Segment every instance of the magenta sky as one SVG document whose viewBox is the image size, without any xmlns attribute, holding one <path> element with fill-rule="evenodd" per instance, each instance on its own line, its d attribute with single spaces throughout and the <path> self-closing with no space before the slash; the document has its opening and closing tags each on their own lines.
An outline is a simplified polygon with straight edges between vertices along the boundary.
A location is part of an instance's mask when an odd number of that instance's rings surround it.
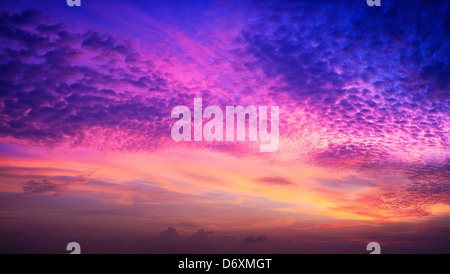
<svg viewBox="0 0 450 274">
<path fill-rule="evenodd" d="M 364 253 L 367 242 L 380 242 L 384 253 L 450 252 L 450 61 L 448 5 L 418 1 L 402 6 L 384 1 L 382 7 L 369 8 L 364 1 L 321 1 L 317 3 L 280 1 L 92 1 L 70 8 L 61 1 L 2 1 L 0 8 L 0 252 L 64 253 L 67 242 L 78 241 L 85 252 L 120 253 L 224 253 Z M 169 133 L 174 120 L 169 117 L 173 107 L 183 104 L 193 109 L 194 98 L 202 98 L 204 106 L 280 106 L 280 143 L 278 152 L 261 154 L 258 142 L 174 142 Z"/>
</svg>

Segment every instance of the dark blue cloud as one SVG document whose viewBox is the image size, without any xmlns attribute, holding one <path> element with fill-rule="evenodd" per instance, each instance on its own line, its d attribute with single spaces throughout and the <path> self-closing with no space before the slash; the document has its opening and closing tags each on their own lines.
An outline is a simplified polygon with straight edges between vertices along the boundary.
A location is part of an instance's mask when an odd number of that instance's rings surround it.
<svg viewBox="0 0 450 274">
<path fill-rule="evenodd" d="M 301 109 L 317 118 L 310 120 L 311 126 L 324 128 L 321 138 L 330 140 L 330 148 L 317 150 L 312 158 L 317 162 L 334 160 L 337 165 L 340 159 L 359 158 L 356 162 L 369 164 L 372 160 L 377 161 L 400 147 L 405 152 L 416 150 L 417 146 L 448 149 L 449 145 L 450 107 L 450 87 L 449 83 L 450 57 L 450 46 L 448 32 L 450 6 L 444 1 L 411 1 L 407 3 L 390 1 L 384 1 L 381 7 L 369 8 L 364 1 L 253 1 L 250 10 L 255 11 L 236 40 L 236 48 L 232 51 L 238 56 L 247 56 L 242 61 L 249 71 L 262 68 L 266 77 L 277 79 L 270 96 L 281 104 L 293 104 L 283 99 L 287 94 Z M 292 125 L 282 125 L 282 132 L 293 132 Z M 340 162 L 341 166 L 352 165 L 352 161 Z M 336 143 L 345 137 L 347 143 Z M 293 120 L 297 118 L 292 109 L 291 114 Z"/>
<path fill-rule="evenodd" d="M 1 59 L 0 64 L 0 99 L 2 103 L 0 111 L 3 118 L 0 124 L 0 135 L 13 137 L 19 140 L 45 145 L 56 145 L 67 142 L 73 145 L 83 144 L 88 145 L 92 141 L 87 136 L 93 128 L 103 128 L 111 137 L 118 131 L 122 136 L 123 140 L 105 140 L 105 147 L 127 148 L 132 150 L 148 149 L 156 146 L 159 138 L 168 134 L 168 124 L 170 106 L 183 103 L 177 102 L 177 93 L 171 102 L 162 96 L 153 96 L 137 95 L 123 89 L 117 90 L 118 85 L 150 92 L 168 91 L 167 81 L 164 77 L 150 68 L 146 71 L 133 69 L 137 63 L 144 62 L 134 46 L 128 42 L 94 31 L 90 31 L 79 33 L 69 30 L 61 23 L 53 23 L 43 20 L 44 13 L 40 11 L 26 10 L 18 14 L 2 13 L 0 20 L 1 43 L 0 52 Z M 89 63 L 78 61 L 89 54 L 93 56 Z M 124 61 L 127 66 L 113 64 Z"/>
</svg>

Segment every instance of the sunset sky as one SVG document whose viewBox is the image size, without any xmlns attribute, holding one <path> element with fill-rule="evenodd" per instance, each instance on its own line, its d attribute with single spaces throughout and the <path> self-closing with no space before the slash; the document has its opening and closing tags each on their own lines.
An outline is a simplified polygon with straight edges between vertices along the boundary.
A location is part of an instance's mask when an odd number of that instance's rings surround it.
<svg viewBox="0 0 450 274">
<path fill-rule="evenodd" d="M 365 1 L 121 1 L 81 0 L 81 7 L 68 7 L 65 1 L 1 1 L 0 7 L 0 253 L 66 253 L 67 242 L 79 242 L 83 253 L 366 253 L 367 242 L 379 242 L 383 253 L 450 253 L 450 4 L 446 1 L 383 1 L 381 7 L 369 7 Z M 260 152 L 260 141 L 228 142 L 176 142 L 171 138 L 172 109 L 181 104 L 193 110 L 194 98 L 202 98 L 203 106 L 279 106 L 279 149 L 275 152 Z"/>
</svg>

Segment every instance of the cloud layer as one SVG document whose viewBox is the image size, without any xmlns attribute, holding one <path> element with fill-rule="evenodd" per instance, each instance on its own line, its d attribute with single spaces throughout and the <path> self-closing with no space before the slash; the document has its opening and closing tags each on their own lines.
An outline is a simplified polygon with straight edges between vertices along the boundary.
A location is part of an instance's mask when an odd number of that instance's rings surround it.
<svg viewBox="0 0 450 274">
<path fill-rule="evenodd" d="M 126 252 L 228 252 L 235 249 L 244 252 L 338 252 L 344 250 L 356 253 L 365 242 L 378 240 L 391 252 L 413 251 L 448 252 L 448 243 L 439 241 L 449 235 L 450 173 L 450 42 L 449 4 L 442 1 L 384 2 L 381 8 L 369 8 L 364 1 L 260 1 L 181 3 L 109 1 L 108 7 L 95 2 L 75 9 L 50 3 L 42 7 L 33 0 L 17 3 L 0 4 L 0 215 L 5 225 L 0 230 L 2 252 L 40 252 L 24 244 L 28 240 L 40 245 L 49 234 L 57 239 L 42 252 L 51 252 L 75 235 L 84 239 L 92 252 L 119 250 Z M 174 142 L 170 136 L 172 108 L 180 104 L 193 108 L 193 98 L 202 98 L 204 106 L 280 106 L 280 144 L 278 152 L 262 154 L 255 142 Z M 69 229 L 65 222 L 75 224 Z"/>
</svg>

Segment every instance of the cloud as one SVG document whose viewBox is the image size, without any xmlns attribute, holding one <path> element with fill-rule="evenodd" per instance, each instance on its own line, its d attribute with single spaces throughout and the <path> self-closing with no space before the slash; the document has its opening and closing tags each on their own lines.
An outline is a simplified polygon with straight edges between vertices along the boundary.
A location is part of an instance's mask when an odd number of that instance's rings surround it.
<svg viewBox="0 0 450 274">
<path fill-rule="evenodd" d="M 376 185 L 377 184 L 370 180 L 362 178 L 360 178 L 354 175 L 351 175 L 346 178 L 340 179 L 330 179 L 318 178 L 317 180 L 320 185 L 327 188 L 331 188 L 338 189 L 346 191 L 358 190 L 366 188 L 368 188 L 376 186 Z"/>
<path fill-rule="evenodd" d="M 396 3 L 385 4 L 385 12 L 376 12 L 349 1 L 335 3 L 275 2 L 256 3 L 261 12 L 243 28 L 237 41 L 238 46 L 235 50 L 248 70 L 262 69 L 268 79 L 277 79 L 271 87 L 270 97 L 281 105 L 288 105 L 285 118 L 297 123 L 285 123 L 280 131 L 289 136 L 293 143 L 304 143 L 297 149 L 310 157 L 317 165 L 359 167 L 364 163 L 374 165 L 384 161 L 388 154 L 391 158 L 402 153 L 424 153 L 429 150 L 440 150 L 448 148 L 448 116 L 449 98 L 447 77 L 449 49 L 446 45 L 445 26 L 447 7 L 418 1 L 411 5 L 399 7 Z M 310 141 L 305 132 L 318 137 Z M 422 12 L 417 13 L 417 6 L 422 6 Z M 327 150 L 319 140 L 330 146 Z M 298 113 L 306 116 L 303 120 Z M 398 47 L 394 41 L 400 41 Z M 434 24 L 436 29 L 429 28 Z"/>
<path fill-rule="evenodd" d="M 32 180 L 27 182 L 23 184 L 23 190 L 26 192 L 35 194 L 49 192 L 55 192 L 60 190 L 60 186 L 57 184 L 52 183 L 48 182 L 49 181 L 45 179 L 43 180 L 38 181 L 36 180 Z"/>
<path fill-rule="evenodd" d="M 46 178 L 30 180 L 21 184 L 24 192 L 30 194 L 34 194 L 53 193 L 55 194 L 64 192 L 71 184 L 85 183 L 89 180 L 83 176 L 76 177 L 68 176 L 55 176 L 51 177 L 46 177 Z"/>
<path fill-rule="evenodd" d="M 291 185 L 295 184 L 293 183 L 287 179 L 280 177 L 262 177 L 255 179 L 255 181 L 260 183 L 272 185 Z"/>
<path fill-rule="evenodd" d="M 149 149 L 156 146 L 160 138 L 168 135 L 169 113 L 172 104 L 163 96 L 156 94 L 148 96 L 145 92 L 154 91 L 158 92 L 167 90 L 167 80 L 149 67 L 149 62 L 137 52 L 133 44 L 93 31 L 79 33 L 66 29 L 63 24 L 49 25 L 39 15 L 43 12 L 27 10 L 20 14 L 3 13 L 0 22 L 3 32 L 0 67 L 2 86 L 0 114 L 4 117 L 0 126 L 0 135 L 13 137 L 20 141 L 49 146 L 66 144 L 91 146 L 96 142 L 91 135 L 103 136 L 98 147 L 104 147 L 131 150 Z M 31 24 L 37 24 L 37 30 L 24 27 Z"/>
<path fill-rule="evenodd" d="M 448 163 L 443 165 L 439 164 L 431 165 L 416 165 L 404 166 L 400 169 L 395 169 L 390 171 L 392 178 L 384 177 L 387 175 L 374 176 L 373 183 L 374 188 L 369 192 L 363 194 L 356 199 L 344 201 L 341 200 L 342 204 L 334 208 L 335 209 L 362 215 L 385 219 L 408 217 L 421 217 L 433 215 L 432 206 L 439 204 L 450 204 L 450 192 L 449 167 Z"/>
<path fill-rule="evenodd" d="M 267 237 L 263 236 L 253 237 L 254 236 L 250 236 L 245 239 L 245 241 L 248 243 L 259 243 L 264 242 L 268 240 Z"/>
<path fill-rule="evenodd" d="M 211 234 L 212 234 L 212 232 L 208 232 L 202 229 L 199 230 L 188 238 L 188 241 L 191 242 L 196 243 L 194 244 L 199 244 L 203 243 L 208 242 L 208 235 Z"/>
<path fill-rule="evenodd" d="M 160 237 L 163 239 L 170 241 L 178 241 L 180 239 L 180 235 L 177 233 L 176 229 L 172 228 L 173 227 L 168 227 L 168 229 L 164 231 L 161 232 Z"/>
<path fill-rule="evenodd" d="M 280 129 L 281 139 L 289 144 L 281 149 L 298 152 L 298 158 L 322 166 L 359 168 L 363 165 L 373 166 L 404 153 L 426 157 L 429 150 L 445 150 L 448 146 L 448 112 L 449 100 L 446 77 L 449 50 L 445 42 L 445 13 L 448 8 L 422 2 L 400 8 L 394 3 L 387 3 L 382 14 L 347 1 L 337 3 L 273 2 L 253 3 L 243 2 L 249 13 L 243 16 L 239 7 L 223 6 L 235 12 L 233 17 L 223 15 L 219 10 L 210 10 L 208 15 L 216 18 L 211 29 L 196 21 L 194 35 L 179 24 L 169 26 L 140 12 L 131 20 L 123 19 L 126 25 L 141 19 L 154 26 L 152 40 L 142 36 L 136 41 L 122 39 L 97 29 L 89 30 L 70 28 L 64 23 L 43 20 L 44 12 L 28 10 L 18 14 L 3 12 L 0 23 L 4 33 L 0 65 L 2 88 L 0 111 L 4 118 L 0 126 L 0 136 L 15 138 L 25 143 L 53 146 L 68 143 L 73 146 L 90 146 L 101 150 L 116 149 L 129 151 L 152 150 L 170 141 L 170 109 L 177 105 L 192 105 L 193 98 L 201 94 L 205 105 L 279 105 L 282 109 Z M 201 143 L 195 145 L 241 157 L 256 153 L 247 145 Z M 422 6 L 426 12 L 418 14 L 421 20 L 415 20 L 413 6 Z M 230 33 L 217 31 L 229 27 L 231 20 L 235 26 Z M 150 47 L 156 54 L 143 50 L 138 43 Z M 386 41 L 402 41 L 398 46 Z M 123 7 L 125 14 L 130 7 Z M 389 31 L 395 25 L 396 32 Z"/>
</svg>

